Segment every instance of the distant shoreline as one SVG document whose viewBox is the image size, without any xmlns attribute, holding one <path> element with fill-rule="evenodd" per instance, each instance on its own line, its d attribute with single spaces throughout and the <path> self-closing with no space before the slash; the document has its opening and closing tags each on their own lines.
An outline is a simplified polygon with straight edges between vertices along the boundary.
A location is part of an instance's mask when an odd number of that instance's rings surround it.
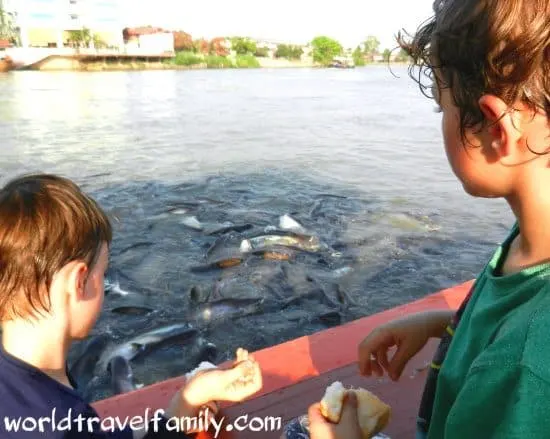
<svg viewBox="0 0 550 439">
<path fill-rule="evenodd" d="M 302 68 L 319 69 L 332 68 L 316 64 L 311 61 L 294 61 L 283 59 L 262 58 L 258 57 L 256 65 L 209 66 L 204 62 L 199 63 L 192 65 L 181 65 L 175 63 L 170 60 L 139 60 L 119 59 L 115 61 L 93 60 L 82 61 L 76 57 L 61 55 L 52 55 L 23 69 L 14 69 L 11 71 L 50 71 L 98 72 L 131 71 L 172 70 L 189 70 L 252 69 L 291 69 Z M 388 62 L 373 62 L 366 63 L 365 67 L 382 66 L 388 66 Z M 406 63 L 392 61 L 389 65 L 406 65 Z M 358 66 L 350 69 L 358 68 L 362 67 Z"/>
</svg>

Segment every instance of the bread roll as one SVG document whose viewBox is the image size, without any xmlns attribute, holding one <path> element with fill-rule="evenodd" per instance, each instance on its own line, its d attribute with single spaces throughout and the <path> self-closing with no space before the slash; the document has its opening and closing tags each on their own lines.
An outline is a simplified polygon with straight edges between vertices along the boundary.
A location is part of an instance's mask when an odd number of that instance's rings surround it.
<svg viewBox="0 0 550 439">
<path fill-rule="evenodd" d="M 192 378 L 199 372 L 203 371 L 204 370 L 215 369 L 219 368 L 217 366 L 209 362 L 205 361 L 202 361 L 196 368 L 189 372 L 185 374 L 186 380 L 190 380 Z"/>
<path fill-rule="evenodd" d="M 330 421 L 337 424 L 340 420 L 343 404 L 344 396 L 347 390 L 353 390 L 357 396 L 358 404 L 358 418 L 362 433 L 363 439 L 370 439 L 386 427 L 389 421 L 391 414 L 391 407 L 383 402 L 376 396 L 372 393 L 362 388 L 354 388 L 346 389 L 341 382 L 336 381 L 326 388 L 325 394 L 320 404 L 320 409 L 323 416 Z"/>
</svg>

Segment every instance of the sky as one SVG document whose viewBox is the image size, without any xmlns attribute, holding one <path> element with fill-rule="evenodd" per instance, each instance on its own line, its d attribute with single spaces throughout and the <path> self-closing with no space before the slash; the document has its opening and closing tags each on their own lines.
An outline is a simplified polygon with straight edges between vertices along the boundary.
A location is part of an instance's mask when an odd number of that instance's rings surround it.
<svg viewBox="0 0 550 439">
<path fill-rule="evenodd" d="M 202 37 L 209 39 L 218 36 L 246 36 L 254 38 L 294 42 L 298 44 L 307 43 L 317 35 L 323 34 L 339 40 L 345 47 L 355 47 L 369 35 L 375 35 L 381 42 L 380 49 L 396 47 L 394 35 L 403 28 L 412 34 L 421 23 L 432 15 L 433 0 L 343 0 L 330 1 L 324 0 L 281 0 L 271 1 L 243 0 L 120 0 L 123 4 L 125 26 L 150 25 L 164 27 L 171 30 L 183 30 L 191 34 L 194 39 Z"/>
</svg>

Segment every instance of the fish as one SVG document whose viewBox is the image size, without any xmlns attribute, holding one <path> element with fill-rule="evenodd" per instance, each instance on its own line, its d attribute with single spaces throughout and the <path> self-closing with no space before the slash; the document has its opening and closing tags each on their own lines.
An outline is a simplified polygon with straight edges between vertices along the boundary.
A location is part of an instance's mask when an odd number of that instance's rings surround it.
<svg viewBox="0 0 550 439">
<path fill-rule="evenodd" d="M 295 305 L 301 301 L 305 299 L 313 298 L 318 296 L 318 290 L 310 290 L 308 292 L 290 297 L 285 299 L 282 299 L 281 308 L 281 309 L 285 309 L 292 305 Z"/>
<path fill-rule="evenodd" d="M 230 222 L 218 223 L 204 223 L 198 220 L 197 216 L 186 216 L 179 222 L 187 227 L 197 231 L 203 231 L 207 235 L 218 235 L 227 233 L 232 231 L 239 232 L 239 233 L 253 228 L 253 225 L 248 223 L 238 224 L 234 224 Z"/>
<path fill-rule="evenodd" d="M 206 252 L 206 263 L 196 266 L 190 268 L 191 272 L 204 272 L 217 269 L 227 268 L 239 265 L 243 262 L 245 257 L 237 246 L 232 242 L 236 237 L 231 234 L 219 238 L 210 246 Z"/>
<path fill-rule="evenodd" d="M 142 247 L 149 247 L 153 245 L 154 245 L 154 243 L 149 241 L 143 241 L 141 242 L 137 242 L 116 252 L 116 256 L 120 256 L 124 253 L 131 250 Z"/>
<path fill-rule="evenodd" d="M 248 253 L 268 249 L 274 247 L 287 247 L 308 252 L 315 253 L 322 249 L 323 246 L 318 238 L 314 236 L 297 234 L 292 232 L 282 233 L 277 233 L 273 231 L 268 234 L 264 234 L 254 237 L 243 239 L 240 245 L 240 251 L 243 253 Z"/>
<path fill-rule="evenodd" d="M 72 365 L 69 370 L 69 372 L 76 382 L 79 389 L 84 389 L 94 376 L 95 367 L 99 360 L 102 353 L 110 340 L 108 336 L 104 334 L 99 335 L 95 335 L 89 338 L 81 354 Z"/>
<path fill-rule="evenodd" d="M 345 266 L 340 268 L 339 268 L 332 271 L 332 275 L 335 277 L 341 277 L 352 272 L 353 268 L 349 266 Z"/>
<path fill-rule="evenodd" d="M 216 345 L 212 343 L 207 341 L 204 337 L 200 336 L 196 340 L 193 346 L 189 355 L 191 360 L 191 364 L 195 367 L 201 363 L 204 362 L 214 363 L 216 358 L 218 354 L 218 349 Z"/>
<path fill-rule="evenodd" d="M 206 250 L 206 259 L 209 263 L 226 259 L 235 258 L 244 258 L 239 248 L 241 240 L 240 236 L 235 233 L 231 233 L 220 237 Z"/>
<path fill-rule="evenodd" d="M 174 215 L 183 215 L 189 212 L 189 208 L 175 207 L 170 207 L 167 209 L 167 213 Z"/>
<path fill-rule="evenodd" d="M 188 213 L 190 209 L 188 208 L 183 208 L 172 206 L 168 206 L 168 207 L 165 212 L 164 212 L 147 217 L 147 221 L 161 220 L 162 219 L 168 218 L 173 215 L 184 215 Z"/>
<path fill-rule="evenodd" d="M 198 333 L 198 329 L 187 323 L 180 323 L 163 326 L 146 332 L 136 336 L 124 342 L 114 345 L 103 351 L 98 362 L 101 370 L 106 371 L 110 360 L 116 356 L 120 356 L 128 360 L 132 360 L 138 356 L 148 352 L 165 344 L 177 341 L 186 341 L 192 338 Z"/>
<path fill-rule="evenodd" d="M 147 306 L 135 305 L 126 305 L 124 306 L 118 306 L 111 309 L 111 312 L 119 314 L 130 315 L 146 315 L 154 311 L 154 309 Z"/>
<path fill-rule="evenodd" d="M 338 311 L 329 311 L 316 316 L 316 320 L 320 321 L 320 322 L 329 327 L 338 326 L 341 324 L 342 320 L 342 316 L 340 312 Z"/>
<path fill-rule="evenodd" d="M 269 260 L 277 260 L 284 261 L 292 259 L 295 255 L 295 250 L 288 247 L 273 245 L 275 246 L 259 248 L 261 249 L 251 251 L 251 254 L 255 255 L 260 256 L 264 259 Z"/>
<path fill-rule="evenodd" d="M 111 386 L 114 395 L 130 392 L 137 389 L 138 387 L 135 382 L 131 366 L 129 360 L 122 356 L 115 356 L 109 361 L 108 370 L 111 376 Z"/>
<path fill-rule="evenodd" d="M 334 286 L 336 290 L 336 293 L 338 301 L 347 308 L 348 307 L 355 307 L 359 306 L 358 304 L 350 295 L 340 284 L 335 284 Z"/>
<path fill-rule="evenodd" d="M 240 233 L 249 230 L 253 228 L 253 225 L 249 223 L 245 223 L 241 224 L 231 224 L 225 225 L 223 224 L 219 225 L 215 225 L 205 226 L 204 229 L 206 235 L 212 235 L 210 236 L 224 234 L 230 232 L 236 232 Z"/>
<path fill-rule="evenodd" d="M 189 228 L 190 228 L 197 231 L 201 231 L 203 230 L 203 226 L 197 218 L 196 216 L 188 216 L 183 218 L 180 222 L 182 224 Z"/>
<path fill-rule="evenodd" d="M 190 300 L 193 302 L 204 302 L 208 300 L 210 296 L 211 292 L 212 291 L 206 290 L 199 285 L 195 285 L 190 288 L 189 292 Z"/>
<path fill-rule="evenodd" d="M 233 267 L 238 265 L 242 263 L 244 259 L 237 257 L 230 257 L 226 259 L 221 259 L 221 260 L 210 263 L 194 266 L 190 267 L 190 271 L 195 273 L 206 272 L 213 270 Z"/>
<path fill-rule="evenodd" d="M 104 284 L 105 294 L 115 294 L 121 296 L 126 296 L 133 295 L 136 294 L 122 289 L 119 282 L 120 281 L 109 282 L 111 281 L 105 280 Z"/>
<path fill-rule="evenodd" d="M 192 310 L 191 317 L 192 319 L 201 323 L 208 323 L 221 320 L 227 320 L 232 318 L 239 317 L 256 313 L 260 310 L 265 298 L 232 298 L 224 299 L 226 298 L 199 304 Z"/>
<path fill-rule="evenodd" d="M 279 217 L 279 228 L 283 230 L 288 230 L 303 234 L 307 233 L 305 228 L 288 214 L 286 214 Z"/>
<path fill-rule="evenodd" d="M 308 274 L 307 279 L 314 283 L 315 286 L 314 291 L 320 292 L 325 301 L 329 307 L 337 309 L 341 309 L 341 303 L 334 300 L 327 291 L 323 283 L 319 281 L 316 277 L 314 277 L 310 274 Z"/>
</svg>

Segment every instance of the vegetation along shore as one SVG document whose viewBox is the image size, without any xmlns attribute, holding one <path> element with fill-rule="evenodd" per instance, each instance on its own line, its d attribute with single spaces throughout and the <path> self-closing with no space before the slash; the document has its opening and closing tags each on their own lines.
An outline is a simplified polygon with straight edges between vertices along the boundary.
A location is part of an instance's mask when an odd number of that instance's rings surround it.
<svg viewBox="0 0 550 439">
<path fill-rule="evenodd" d="M 70 32 L 71 53 L 50 53 L 25 66 L 24 70 L 60 70 L 93 71 L 122 70 L 187 69 L 283 68 L 314 67 L 322 68 L 327 67 L 352 68 L 391 61 L 395 63 L 406 62 L 408 57 L 402 52 L 398 52 L 387 49 L 380 51 L 380 42 L 375 36 L 369 36 L 355 48 L 346 48 L 338 41 L 327 36 L 317 36 L 305 45 L 277 43 L 257 40 L 245 37 L 218 37 L 211 40 L 199 39 L 194 40 L 189 33 L 181 31 L 173 31 L 173 46 L 169 50 L 155 55 L 132 52 L 128 47 L 122 51 L 104 44 L 87 29 Z M 135 29 L 124 28 L 124 38 L 125 42 L 131 42 Z M 155 32 L 156 28 L 147 27 L 139 29 L 144 35 Z M 137 38 L 138 47 L 140 34 Z"/>
</svg>

